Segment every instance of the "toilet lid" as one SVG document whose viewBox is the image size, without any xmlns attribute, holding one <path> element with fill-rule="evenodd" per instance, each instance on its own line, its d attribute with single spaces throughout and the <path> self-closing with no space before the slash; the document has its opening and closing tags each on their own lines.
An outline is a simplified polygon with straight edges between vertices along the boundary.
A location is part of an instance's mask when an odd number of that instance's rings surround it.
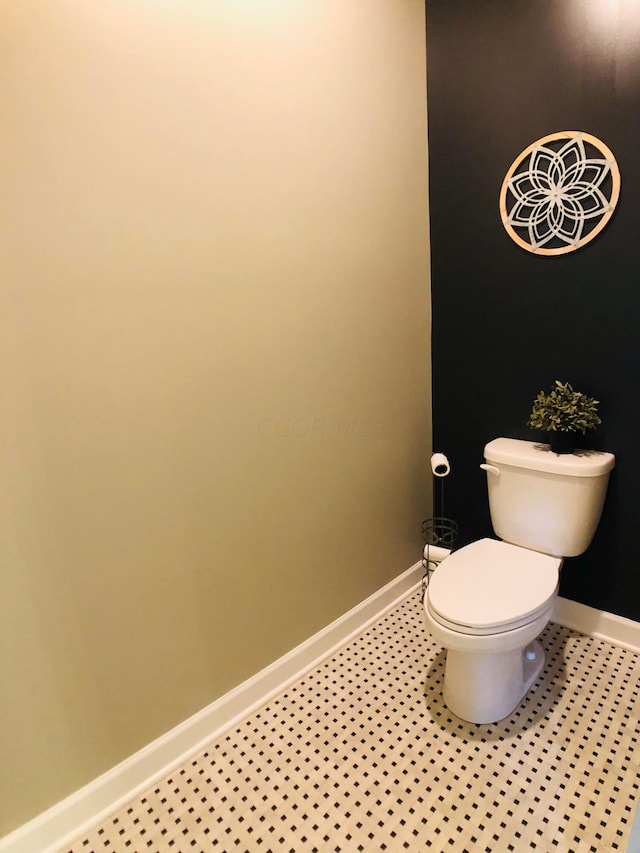
<svg viewBox="0 0 640 853">
<path fill-rule="evenodd" d="M 532 621 L 545 610 L 556 592 L 562 559 L 492 539 L 481 539 L 453 553 L 443 561 L 431 577 L 427 591 L 429 609 L 436 620 L 464 633 L 491 633 L 513 629 Z"/>
</svg>

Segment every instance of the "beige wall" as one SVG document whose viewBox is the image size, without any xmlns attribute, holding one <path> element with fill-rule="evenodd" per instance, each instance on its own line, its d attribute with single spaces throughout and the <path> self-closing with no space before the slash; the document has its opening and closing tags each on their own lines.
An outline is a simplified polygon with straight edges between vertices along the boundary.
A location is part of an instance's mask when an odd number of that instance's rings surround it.
<svg viewBox="0 0 640 853">
<path fill-rule="evenodd" d="M 430 397 L 424 2 L 413 0 L 5 0 L 2 9 L 0 249 L 0 513 L 2 560 L 0 727 L 3 832 L 31 818 L 204 706 L 344 612 L 420 558 L 420 520 L 429 513 Z"/>
</svg>

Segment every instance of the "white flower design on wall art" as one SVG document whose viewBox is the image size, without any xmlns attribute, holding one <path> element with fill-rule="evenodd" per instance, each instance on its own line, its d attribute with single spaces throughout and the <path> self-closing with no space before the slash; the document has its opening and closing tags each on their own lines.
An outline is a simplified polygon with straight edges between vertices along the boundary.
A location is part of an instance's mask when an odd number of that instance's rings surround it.
<svg viewBox="0 0 640 853">
<path fill-rule="evenodd" d="M 500 211 L 505 230 L 517 244 L 528 251 L 542 255 L 554 255 L 566 253 L 579 248 L 594 238 L 604 227 L 612 216 L 618 200 L 620 187 L 620 176 L 617 164 L 611 151 L 602 141 L 587 133 L 575 131 L 564 131 L 546 136 L 533 143 L 518 156 L 508 171 L 502 185 L 500 196 Z"/>
</svg>

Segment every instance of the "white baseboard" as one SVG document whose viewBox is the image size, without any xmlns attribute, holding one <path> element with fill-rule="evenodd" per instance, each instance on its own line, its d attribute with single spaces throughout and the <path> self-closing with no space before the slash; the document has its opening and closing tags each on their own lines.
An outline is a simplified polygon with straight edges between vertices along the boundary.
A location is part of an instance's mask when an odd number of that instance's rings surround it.
<svg viewBox="0 0 640 853">
<path fill-rule="evenodd" d="M 325 628 L 239 686 L 59 803 L 0 840 L 0 853 L 55 853 L 179 766 L 213 739 L 285 688 L 375 621 L 386 611 L 392 608 L 420 583 L 424 571 L 419 561 L 413 566 Z"/>
<path fill-rule="evenodd" d="M 640 653 L 640 623 L 627 618 L 595 609 L 589 606 L 560 597 L 558 597 L 555 603 L 552 621 L 598 639 L 601 639 L 636 653 Z"/>
<path fill-rule="evenodd" d="M 183 763 L 208 743 L 303 675 L 379 618 L 419 585 L 423 572 L 422 563 L 416 564 L 328 626 L 239 686 L 90 783 L 0 841 L 0 853 L 56 853 Z M 640 623 L 600 611 L 566 599 L 557 598 L 552 621 L 640 653 Z M 438 563 L 450 553 L 445 549 L 430 548 L 430 559 Z"/>
</svg>

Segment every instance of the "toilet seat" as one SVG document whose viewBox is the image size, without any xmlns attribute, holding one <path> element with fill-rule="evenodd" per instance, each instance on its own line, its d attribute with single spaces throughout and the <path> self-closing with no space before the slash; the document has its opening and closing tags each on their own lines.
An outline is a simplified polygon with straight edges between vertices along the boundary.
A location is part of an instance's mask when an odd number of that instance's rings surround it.
<svg viewBox="0 0 640 853">
<path fill-rule="evenodd" d="M 557 589 L 562 558 L 547 555 L 497 540 L 485 538 L 466 546 L 447 557 L 433 574 L 427 589 L 427 607 L 434 620 L 449 629 L 466 634 L 486 635 L 511 631 L 534 621 L 552 605 Z"/>
</svg>

